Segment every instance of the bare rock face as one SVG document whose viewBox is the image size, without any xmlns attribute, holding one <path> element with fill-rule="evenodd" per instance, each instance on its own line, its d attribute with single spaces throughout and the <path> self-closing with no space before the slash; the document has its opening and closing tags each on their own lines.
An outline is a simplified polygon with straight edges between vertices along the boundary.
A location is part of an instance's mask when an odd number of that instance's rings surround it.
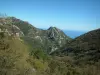
<svg viewBox="0 0 100 75">
<path fill-rule="evenodd" d="M 16 26 L 14 25 L 12 25 L 12 32 L 15 36 L 20 37 L 24 36 L 23 32 Z"/>
<path fill-rule="evenodd" d="M 65 41 L 69 41 L 71 39 L 66 35 L 65 35 L 63 31 L 55 27 L 51 27 L 47 30 L 48 38 L 51 39 L 53 41 L 57 41 L 60 46 L 66 43 L 65 42 Z"/>
<path fill-rule="evenodd" d="M 12 35 L 16 37 L 20 37 L 19 38 L 25 35 L 23 33 L 20 29 L 20 28 L 13 24 L 11 19 L 9 18 L 0 18 L 0 32 L 4 32 L 10 36 L 12 36 Z"/>
</svg>

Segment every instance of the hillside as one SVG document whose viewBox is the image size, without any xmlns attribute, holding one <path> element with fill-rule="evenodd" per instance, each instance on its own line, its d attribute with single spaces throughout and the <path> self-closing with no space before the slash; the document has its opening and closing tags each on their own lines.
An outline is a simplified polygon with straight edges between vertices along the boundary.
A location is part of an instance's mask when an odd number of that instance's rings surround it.
<svg viewBox="0 0 100 75">
<path fill-rule="evenodd" d="M 94 30 L 84 34 L 72 40 L 69 44 L 65 45 L 62 51 L 58 51 L 53 54 L 60 55 L 58 54 L 63 55 L 67 55 L 75 57 L 75 59 L 77 59 L 79 63 L 79 61 L 83 62 L 94 63 L 99 61 L 100 59 L 100 29 L 96 29 L 98 30 Z"/>
<path fill-rule="evenodd" d="M 65 35 L 63 31 L 55 27 L 50 27 L 49 29 L 45 30 L 39 29 L 33 26 L 27 22 L 25 21 L 23 21 L 14 17 L 9 17 L 9 18 L 12 22 L 12 24 L 16 26 L 23 32 L 24 36 L 21 38 L 23 39 L 29 43 L 33 48 L 38 48 L 44 50 L 45 52 L 50 54 L 51 53 L 56 50 L 57 50 L 64 45 L 69 41 L 72 39 L 66 35 Z"/>
<path fill-rule="evenodd" d="M 91 31 L 72 40 L 72 39 L 63 33 L 63 31 L 55 27 L 51 27 L 46 30 L 39 29 L 33 26 L 27 22 L 13 17 L 7 17 L 5 18 L 0 18 L 0 75 L 100 75 L 100 45 L 100 29 L 95 30 Z"/>
<path fill-rule="evenodd" d="M 9 37 L 5 37 L 5 38 L 0 39 L 0 75 L 25 75 L 26 72 L 28 75 L 33 75 L 28 73 L 30 72 L 28 71 L 33 72 L 32 70 L 34 68 L 26 61 L 29 59 L 29 55 L 28 48 L 24 43 L 25 42 L 23 42 L 18 39 Z"/>
<path fill-rule="evenodd" d="M 93 60 L 95 62 L 100 60 L 100 29 L 96 29 L 98 30 L 94 30 L 87 33 L 77 38 L 71 42 L 70 46 L 73 46 L 71 47 L 75 50 L 73 50 L 74 54 L 78 56 L 79 57 L 81 57 L 85 59 L 86 60 L 92 61 Z"/>
<path fill-rule="evenodd" d="M 1 28 L 0 35 L 0 75 L 37 75 L 41 74 L 38 72 L 45 71 L 43 70 L 47 69 L 48 65 L 47 67 L 47 61 L 46 61 L 48 57 L 42 50 L 37 49 L 35 50 L 34 48 L 34 51 L 31 51 L 31 46 L 24 41 L 25 40 L 20 39 L 20 37 L 16 35 L 12 30 L 10 34 L 10 31 L 5 31 L 7 30 L 6 27 L 0 27 Z M 15 28 L 14 30 L 16 30 Z"/>
</svg>

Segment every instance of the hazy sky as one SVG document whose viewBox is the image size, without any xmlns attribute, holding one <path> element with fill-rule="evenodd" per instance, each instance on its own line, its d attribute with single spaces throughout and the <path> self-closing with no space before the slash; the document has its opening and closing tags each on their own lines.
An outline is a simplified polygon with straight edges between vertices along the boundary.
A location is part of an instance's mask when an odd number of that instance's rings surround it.
<svg viewBox="0 0 100 75">
<path fill-rule="evenodd" d="M 55 26 L 61 29 L 68 30 L 72 30 L 85 31 L 89 31 L 93 29 L 100 28 L 100 0 L 0 0 L 0 11 L 1 13 L 5 13 L 9 16 L 14 16 L 21 19 L 29 22 L 35 26 L 35 27 L 42 28 L 47 28 L 51 26 Z"/>
</svg>

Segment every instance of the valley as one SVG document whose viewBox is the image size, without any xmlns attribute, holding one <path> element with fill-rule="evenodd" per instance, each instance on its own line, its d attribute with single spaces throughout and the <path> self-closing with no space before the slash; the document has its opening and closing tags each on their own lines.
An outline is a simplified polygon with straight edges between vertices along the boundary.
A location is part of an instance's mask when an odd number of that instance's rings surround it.
<svg viewBox="0 0 100 75">
<path fill-rule="evenodd" d="M 10 17 L 9 16 L 5 17 L 0 17 L 0 75 L 100 75 L 100 29 L 96 29 L 81 35 L 75 38 L 74 39 L 67 35 L 60 29 L 56 27 L 51 27 L 46 30 L 40 29 L 35 27 L 29 23 L 27 22 L 14 17 Z"/>
</svg>

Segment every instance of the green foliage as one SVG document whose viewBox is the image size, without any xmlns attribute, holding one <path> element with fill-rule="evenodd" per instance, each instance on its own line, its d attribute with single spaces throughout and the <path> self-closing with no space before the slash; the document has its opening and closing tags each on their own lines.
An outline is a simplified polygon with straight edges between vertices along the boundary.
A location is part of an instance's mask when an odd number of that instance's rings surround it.
<svg viewBox="0 0 100 75">
<path fill-rule="evenodd" d="M 48 55 L 44 52 L 42 51 L 44 50 L 38 49 L 34 49 L 31 51 L 31 55 L 38 59 L 48 60 L 46 59 L 48 59 Z"/>
<path fill-rule="evenodd" d="M 37 59 L 31 56 L 27 61 L 33 66 L 34 66 L 34 68 L 38 71 L 44 71 L 48 66 L 47 62 L 42 61 L 44 60 L 38 59 Z"/>
<path fill-rule="evenodd" d="M 64 49 L 66 46 L 68 47 L 67 50 L 63 51 L 63 46 L 60 49 L 60 45 L 59 43 L 58 45 L 59 38 L 57 37 L 61 36 L 65 36 L 64 35 L 62 32 L 58 34 L 59 30 L 58 29 L 54 27 L 47 30 L 48 31 L 43 31 L 36 28 L 30 25 L 28 22 L 22 21 L 13 17 L 7 17 L 6 19 L 0 20 L 1 22 L 5 22 L 0 25 L 1 30 L 8 28 L 8 30 L 12 29 L 8 26 L 15 24 L 14 25 L 18 26 L 25 35 L 26 36 L 22 37 L 22 41 L 20 38 L 15 38 L 11 36 L 5 36 L 5 32 L 0 32 L 0 75 L 100 75 L 100 60 L 99 62 L 100 56 L 100 39 L 99 41 L 100 35 L 99 37 L 100 32 L 98 30 L 95 32 L 83 35 L 84 36 L 75 39 L 70 42 L 69 41 L 70 38 L 67 39 L 69 40 L 62 40 L 62 42 L 69 42 L 69 44 L 67 45 L 64 45 Z M 53 46 L 55 49 L 56 47 L 59 48 L 59 51 L 55 51 L 54 56 L 50 56 L 46 53 L 49 53 Z M 91 37 L 91 35 L 96 37 L 89 38 Z M 40 42 L 41 38 L 43 40 Z M 59 55 L 59 57 L 57 56 L 55 55 Z M 60 44 L 62 45 L 65 43 Z M 55 32 L 55 37 L 54 35 Z M 45 36 L 46 38 L 43 37 Z M 64 52 L 67 51 L 66 53 Z M 72 52 L 72 56 L 71 54 Z M 35 33 L 37 34 L 34 34 Z M 36 36 L 38 37 L 35 37 Z M 71 50 L 73 51 L 70 51 Z M 66 55 L 68 56 L 65 56 Z"/>
<path fill-rule="evenodd" d="M 49 62 L 48 67 L 49 65 L 49 69 L 47 69 L 45 74 L 43 75 L 99 75 L 100 74 L 99 69 L 100 71 L 100 66 L 99 68 L 100 63 L 98 61 L 97 65 L 87 65 L 79 66 L 78 64 L 78 66 L 74 64 L 74 63 L 71 58 L 71 61 L 69 57 L 55 57 L 55 59 L 53 59 Z"/>
<path fill-rule="evenodd" d="M 11 17 L 12 20 L 14 25 L 18 26 L 23 32 L 25 34 L 27 34 L 29 29 L 33 28 L 32 27 L 29 23 L 21 20 L 14 17 Z"/>
<path fill-rule="evenodd" d="M 44 48 L 40 46 L 42 45 L 37 45 L 37 41 L 36 43 L 33 41 L 31 40 L 34 40 L 28 37 L 22 37 L 23 40 L 25 40 L 26 44 L 29 45 L 30 48 L 29 49 L 30 55 L 36 58 L 36 59 L 40 59 L 44 60 L 44 61 L 49 59 L 49 55 L 43 50 Z M 35 44 L 34 45 L 34 43 L 35 43 Z"/>
<path fill-rule="evenodd" d="M 4 32 L 0 32 L 0 37 L 1 39 L 5 37 L 5 33 Z"/>
<path fill-rule="evenodd" d="M 0 75 L 25 75 L 25 73 L 27 73 L 29 74 L 27 75 L 32 75 L 28 73 L 29 72 L 28 70 L 30 69 L 31 71 L 32 67 L 26 60 L 29 58 L 28 50 L 27 52 L 28 49 L 24 43 L 17 39 L 11 38 L 2 38 L 4 39 L 0 39 Z"/>
</svg>

